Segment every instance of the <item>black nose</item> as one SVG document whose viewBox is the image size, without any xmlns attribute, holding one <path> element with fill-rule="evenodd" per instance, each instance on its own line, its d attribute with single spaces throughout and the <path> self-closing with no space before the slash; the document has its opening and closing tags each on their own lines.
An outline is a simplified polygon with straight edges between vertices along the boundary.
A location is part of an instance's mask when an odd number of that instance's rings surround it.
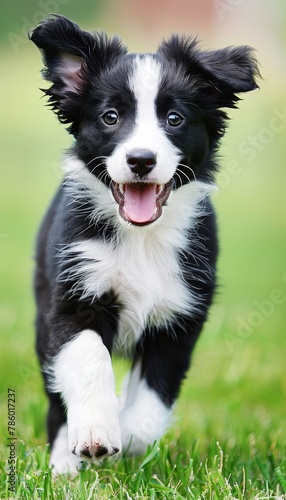
<svg viewBox="0 0 286 500">
<path fill-rule="evenodd" d="M 136 174 L 141 178 L 150 173 L 156 165 L 156 155 L 151 151 L 140 149 L 131 151 L 126 155 L 127 163 L 130 167 L 131 171 Z"/>
</svg>

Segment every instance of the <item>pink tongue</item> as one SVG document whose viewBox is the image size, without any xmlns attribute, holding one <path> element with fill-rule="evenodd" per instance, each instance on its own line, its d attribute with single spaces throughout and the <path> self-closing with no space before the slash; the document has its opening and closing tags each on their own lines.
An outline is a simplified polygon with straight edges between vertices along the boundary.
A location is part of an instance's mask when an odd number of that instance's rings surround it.
<svg viewBox="0 0 286 500">
<path fill-rule="evenodd" d="M 125 213 L 130 221 L 140 223 L 148 222 L 153 216 L 156 210 L 156 184 L 148 184 L 145 183 L 141 184 L 126 184 L 125 187 L 124 199 Z"/>
</svg>

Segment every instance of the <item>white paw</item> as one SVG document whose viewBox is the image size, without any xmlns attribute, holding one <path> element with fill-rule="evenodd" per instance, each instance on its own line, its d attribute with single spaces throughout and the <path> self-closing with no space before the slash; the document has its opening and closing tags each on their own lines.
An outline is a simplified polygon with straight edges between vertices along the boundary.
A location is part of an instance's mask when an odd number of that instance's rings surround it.
<svg viewBox="0 0 286 500">
<path fill-rule="evenodd" d="M 60 393 L 67 409 L 68 449 L 72 454 L 83 459 L 97 459 L 118 454 L 121 450 L 121 435 L 118 418 L 118 401 L 115 390 L 114 376 L 109 351 L 103 343 L 101 336 L 94 331 L 84 330 L 73 339 L 64 345 L 53 361 L 53 370 L 54 378 L 52 388 L 54 392 Z"/>
<path fill-rule="evenodd" d="M 131 455 L 140 455 L 144 454 L 148 446 L 159 440 L 166 431 L 169 424 L 172 410 L 163 403 L 155 391 L 148 387 L 144 380 L 140 380 L 137 384 L 137 390 L 132 393 L 133 399 L 127 397 L 125 408 L 121 409 L 119 416 L 120 425 L 123 450 Z"/>
<path fill-rule="evenodd" d="M 58 475 L 68 473 L 73 476 L 77 474 L 81 467 L 82 463 L 82 459 L 73 455 L 68 451 L 65 453 L 58 453 L 56 457 L 53 453 L 51 456 L 50 462 L 50 466 L 53 474 Z"/>
<path fill-rule="evenodd" d="M 120 420 L 122 443 L 123 450 L 129 455 L 143 455 L 145 452 L 149 444 L 153 444 L 154 440 L 160 436 L 153 437 L 149 431 L 152 426 L 152 422 L 150 422 L 148 418 L 140 421 L 138 419 L 134 420 L 134 413 L 128 409 L 124 410 L 120 413 Z"/>
<path fill-rule="evenodd" d="M 68 418 L 68 443 L 69 451 L 74 455 L 83 459 L 99 459 L 112 456 L 119 453 L 121 450 L 121 434 L 117 414 L 115 418 L 110 418 L 110 414 L 104 413 L 100 417 L 95 415 L 88 418 L 82 413 L 78 419 Z"/>
</svg>

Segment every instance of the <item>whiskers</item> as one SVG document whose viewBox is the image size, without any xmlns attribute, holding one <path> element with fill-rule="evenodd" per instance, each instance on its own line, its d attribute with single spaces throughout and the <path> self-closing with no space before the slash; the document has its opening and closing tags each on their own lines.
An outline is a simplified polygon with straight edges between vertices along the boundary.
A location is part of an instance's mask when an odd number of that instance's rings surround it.
<svg viewBox="0 0 286 500">
<path fill-rule="evenodd" d="M 97 160 L 103 159 L 102 160 L 102 162 L 95 166 L 91 171 L 93 174 L 93 172 L 97 167 L 98 169 L 98 166 L 104 165 L 105 167 L 105 162 L 107 158 L 107 156 L 98 156 L 93 158 L 88 162 L 88 163 L 84 165 L 84 167 L 88 167 L 91 163 Z"/>
<path fill-rule="evenodd" d="M 105 168 L 97 175 L 97 177 L 98 179 L 104 182 L 105 182 L 106 178 L 110 176 L 109 175 L 106 168 L 106 164 L 105 161 L 107 157 L 97 157 L 96 160 L 100 159 L 98 158 L 103 158 L 103 161 L 94 166 L 90 171 L 93 175 L 97 169 L 103 167 Z M 95 160 L 96 159 L 94 159 L 89 162 L 89 163 L 85 165 L 87 167 L 91 162 Z"/>
<path fill-rule="evenodd" d="M 84 163 L 80 161 L 80 166 L 77 168 L 74 167 L 67 175 L 64 183 L 66 187 L 72 186 L 72 191 L 77 190 L 84 193 L 88 192 L 90 189 L 90 174 L 94 174 L 98 168 L 103 170 L 97 175 L 94 176 L 99 180 L 106 181 L 108 174 L 106 167 L 106 163 L 107 156 L 98 156 L 91 159 L 88 163 Z M 103 160 L 98 163 L 91 169 L 87 168 L 93 163 L 99 160 Z M 75 189 L 79 187 L 81 189 Z"/>
<path fill-rule="evenodd" d="M 107 156 L 99 156 L 92 158 L 88 163 L 84 163 L 84 162 L 80 160 L 75 163 L 73 161 L 73 168 L 69 171 L 68 169 L 67 174 L 67 180 L 74 180 L 79 179 L 80 181 L 80 175 L 88 169 L 92 174 L 97 168 L 102 166 L 106 166 L 105 162 L 107 158 Z M 100 159 L 102 160 L 101 162 L 94 166 L 91 170 L 89 169 L 88 168 L 91 163 Z M 77 169 L 75 166 L 76 164 L 79 165 Z"/>
<path fill-rule="evenodd" d="M 90 234 L 94 234 L 91 232 L 95 229 L 101 233 L 103 241 L 109 241 L 111 237 L 111 233 L 110 229 L 114 223 L 114 220 L 117 214 L 117 206 L 109 190 L 112 180 L 109 175 L 106 164 L 107 156 L 98 156 L 91 159 L 89 162 L 85 163 L 75 158 L 70 158 L 69 170 L 64 181 L 65 189 L 68 194 L 68 199 L 67 203 L 71 206 L 73 217 L 78 219 L 78 236 Z"/>
<path fill-rule="evenodd" d="M 100 194 L 104 184 L 108 187 L 110 187 L 111 180 L 106 167 L 106 162 L 107 156 L 96 156 L 86 163 L 79 161 L 73 162 L 71 159 L 71 164 L 72 168 L 68 171 L 64 183 L 65 189 L 68 193 L 70 199 L 68 204 L 75 207 L 76 211 L 76 216 L 80 217 L 85 216 L 89 222 L 89 226 L 94 223 L 96 217 L 94 212 L 98 210 L 98 197 Z M 96 164 L 92 165 L 94 161 Z"/>
<path fill-rule="evenodd" d="M 194 171 L 190 166 L 180 163 L 179 163 L 176 171 L 174 175 L 174 179 L 176 175 L 177 176 L 179 180 L 181 186 L 187 182 L 183 180 L 182 176 L 184 176 L 184 177 L 187 181 L 189 183 L 193 180 L 197 181 L 196 176 Z M 190 171 L 191 176 L 188 175 L 185 171 L 185 170 Z M 183 170 L 180 168 L 178 167 L 182 167 L 185 169 Z"/>
</svg>

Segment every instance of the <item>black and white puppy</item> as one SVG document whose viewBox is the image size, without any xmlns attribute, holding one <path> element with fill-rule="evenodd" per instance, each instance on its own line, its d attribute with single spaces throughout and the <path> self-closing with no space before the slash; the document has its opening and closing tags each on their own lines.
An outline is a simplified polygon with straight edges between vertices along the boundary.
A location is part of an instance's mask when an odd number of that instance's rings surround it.
<svg viewBox="0 0 286 500">
<path fill-rule="evenodd" d="M 35 284 L 37 304 L 37 349 L 50 402 L 48 417 L 48 437 L 52 447 L 51 464 L 57 472 L 76 471 L 84 458 L 96 459 L 117 454 L 122 450 L 140 454 L 166 431 L 182 381 L 189 367 L 191 354 L 205 320 L 214 294 L 217 247 L 215 215 L 209 199 L 217 166 L 215 158 L 219 140 L 225 132 L 227 116 L 223 108 L 234 108 L 239 98 L 236 94 L 256 89 L 255 77 L 259 74 L 252 50 L 247 46 L 202 52 L 195 38 L 173 36 L 161 44 L 156 54 L 129 54 L 118 38 L 109 39 L 105 34 L 89 34 L 64 17 L 55 16 L 42 22 L 29 37 L 42 50 L 45 66 L 44 77 L 53 84 L 46 92 L 50 105 L 76 140 L 63 161 L 64 179 L 44 220 L 39 234 Z M 112 351 L 132 359 L 132 368 L 125 382 L 122 397 L 117 399 L 111 360 Z"/>
</svg>

